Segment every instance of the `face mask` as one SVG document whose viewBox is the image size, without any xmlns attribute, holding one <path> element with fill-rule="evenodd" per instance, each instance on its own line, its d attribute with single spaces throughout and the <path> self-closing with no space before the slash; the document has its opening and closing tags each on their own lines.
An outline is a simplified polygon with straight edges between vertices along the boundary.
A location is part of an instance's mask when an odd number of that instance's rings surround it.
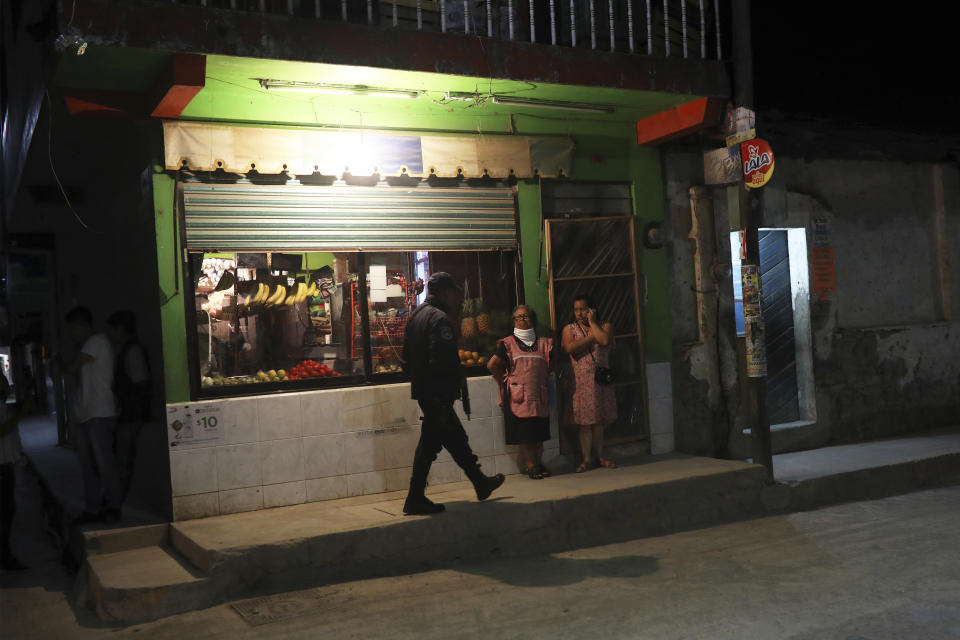
<svg viewBox="0 0 960 640">
<path fill-rule="evenodd" d="M 532 328 L 528 329 L 524 329 L 514 328 L 514 335 L 521 341 L 528 346 L 531 346 L 536 340 L 535 329 Z"/>
</svg>

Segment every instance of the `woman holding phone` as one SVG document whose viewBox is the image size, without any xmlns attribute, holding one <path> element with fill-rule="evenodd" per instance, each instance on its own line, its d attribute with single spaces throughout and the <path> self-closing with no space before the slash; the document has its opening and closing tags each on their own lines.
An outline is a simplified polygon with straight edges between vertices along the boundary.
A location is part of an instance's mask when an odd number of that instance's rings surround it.
<svg viewBox="0 0 960 640">
<path fill-rule="evenodd" d="M 575 471 L 582 473 L 597 465 L 607 468 L 616 468 L 616 464 L 602 456 L 605 426 L 616 421 L 617 416 L 616 401 L 610 370 L 610 353 L 613 343 L 613 329 L 611 323 L 598 321 L 595 306 L 587 294 L 578 294 L 573 301 L 574 321 L 564 327 L 562 334 L 562 348 L 570 356 L 573 371 L 572 387 L 567 394 L 566 407 L 566 423 L 577 425 L 582 455 L 582 462 Z"/>
</svg>

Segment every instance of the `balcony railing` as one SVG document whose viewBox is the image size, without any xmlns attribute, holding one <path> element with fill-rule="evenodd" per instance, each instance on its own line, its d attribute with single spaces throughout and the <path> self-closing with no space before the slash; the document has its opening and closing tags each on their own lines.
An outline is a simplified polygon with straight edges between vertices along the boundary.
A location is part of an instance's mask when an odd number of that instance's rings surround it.
<svg viewBox="0 0 960 640">
<path fill-rule="evenodd" d="M 212 9 L 288 15 L 311 19 L 366 24 L 380 27 L 449 33 L 469 36 L 653 56 L 723 60 L 719 0 L 169 0 L 175 4 L 195 5 Z"/>
</svg>

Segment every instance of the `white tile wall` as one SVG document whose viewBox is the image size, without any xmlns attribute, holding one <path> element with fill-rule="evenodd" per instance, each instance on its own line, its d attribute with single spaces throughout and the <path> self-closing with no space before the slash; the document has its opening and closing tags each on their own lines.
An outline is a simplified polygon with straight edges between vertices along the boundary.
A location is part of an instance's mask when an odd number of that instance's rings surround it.
<svg viewBox="0 0 960 640">
<path fill-rule="evenodd" d="M 342 418 L 342 402 L 343 392 L 338 389 L 303 393 L 301 397 L 302 429 L 304 436 L 338 434 L 343 432 Z"/>
<path fill-rule="evenodd" d="M 239 398 L 231 400 L 217 401 L 222 408 L 221 417 L 225 424 L 226 434 L 225 441 L 232 444 L 252 443 L 260 441 L 259 421 L 257 417 L 257 398 Z"/>
<path fill-rule="evenodd" d="M 262 477 L 260 455 L 260 443 L 245 444 L 216 447 L 216 451 L 218 478 L 218 486 L 219 490 L 225 490 L 256 486 L 260 486 L 263 482 Z"/>
<path fill-rule="evenodd" d="M 262 397 L 216 400 L 201 404 L 220 404 L 223 423 L 222 438 L 189 448 L 174 448 L 170 453 L 175 519 L 185 519 L 292 504 L 405 489 L 408 485 L 414 452 L 420 436 L 419 407 L 409 396 L 409 384 L 394 384 L 372 387 L 290 393 Z M 516 448 L 503 446 L 503 424 L 496 386 L 491 378 L 471 378 L 469 383 L 473 410 L 470 421 L 463 421 L 473 448 L 486 473 L 517 473 Z M 465 476 L 444 450 L 432 467 L 429 481 L 433 484 L 465 480 Z M 557 450 L 555 438 L 545 444 L 546 452 Z"/>
<path fill-rule="evenodd" d="M 322 478 L 333 476 L 343 476 L 346 472 L 346 458 L 344 452 L 344 440 L 348 437 L 347 434 L 335 434 L 331 435 L 312 436 L 303 438 L 303 451 L 305 479 Z"/>
<path fill-rule="evenodd" d="M 219 498 L 220 514 L 226 514 L 235 513 L 255 510 L 263 508 L 263 490 L 260 486 L 222 491 L 219 492 Z"/>
<path fill-rule="evenodd" d="M 263 506 L 267 508 L 272 507 L 299 504 L 306 502 L 306 492 L 305 481 L 299 479 L 299 481 L 277 484 L 272 484 L 263 486 Z"/>
<path fill-rule="evenodd" d="M 262 464 L 263 484 L 275 484 L 305 479 L 302 458 L 303 443 L 301 438 L 292 438 L 290 439 L 269 441 L 260 443 L 261 460 Z"/>
<path fill-rule="evenodd" d="M 257 412 L 259 417 L 260 441 L 299 437 L 302 437 L 302 419 L 300 394 L 283 394 L 257 399 Z"/>
<path fill-rule="evenodd" d="M 647 372 L 651 445 L 651 454 L 669 453 L 674 450 L 674 431 L 672 385 L 670 363 L 652 363 L 647 366 Z"/>
<path fill-rule="evenodd" d="M 207 448 L 187 450 L 175 450 L 170 453 L 172 488 L 174 496 L 182 496 L 216 491 L 218 487 L 216 459 L 216 448 L 208 447 Z"/>
<path fill-rule="evenodd" d="M 219 496 L 218 492 L 212 492 L 185 496 L 173 497 L 173 516 L 175 520 L 183 520 L 207 517 L 219 514 Z"/>
<path fill-rule="evenodd" d="M 309 479 L 305 481 L 306 489 L 306 501 L 310 502 L 342 498 L 347 496 L 347 478 L 344 474 L 338 476 L 314 479 Z"/>
<path fill-rule="evenodd" d="M 387 489 L 387 479 L 385 471 L 373 471 L 371 472 L 352 474 L 347 475 L 347 494 L 351 496 L 364 495 L 378 493 L 384 493 Z"/>
</svg>

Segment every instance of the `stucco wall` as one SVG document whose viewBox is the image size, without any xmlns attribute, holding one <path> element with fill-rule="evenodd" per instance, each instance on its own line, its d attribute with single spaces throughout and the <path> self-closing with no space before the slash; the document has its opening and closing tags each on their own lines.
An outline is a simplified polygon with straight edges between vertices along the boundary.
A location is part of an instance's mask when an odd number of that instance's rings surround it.
<svg viewBox="0 0 960 640">
<path fill-rule="evenodd" d="M 805 229 L 809 252 L 812 219 L 828 220 L 835 257 L 837 292 L 810 300 L 815 416 L 805 424 L 774 428 L 774 451 L 807 448 L 830 443 L 863 440 L 960 422 L 960 279 L 955 275 L 960 264 L 960 180 L 956 166 L 909 163 L 832 160 L 811 161 L 778 157 L 774 181 L 764 189 L 764 227 Z M 740 408 L 731 277 L 716 279 L 718 337 L 714 345 L 697 342 L 696 303 L 693 282 L 693 241 L 688 239 L 690 212 L 688 188 L 703 179 L 698 153 L 679 150 L 664 155 L 671 242 L 669 248 L 673 296 L 675 421 L 678 450 L 741 457 L 751 455 Z M 717 262 L 730 264 L 728 195 L 726 188 L 712 188 Z M 938 223 L 935 171 L 942 172 L 942 213 Z M 720 370 L 719 403 L 706 371 L 713 366 Z"/>
</svg>

